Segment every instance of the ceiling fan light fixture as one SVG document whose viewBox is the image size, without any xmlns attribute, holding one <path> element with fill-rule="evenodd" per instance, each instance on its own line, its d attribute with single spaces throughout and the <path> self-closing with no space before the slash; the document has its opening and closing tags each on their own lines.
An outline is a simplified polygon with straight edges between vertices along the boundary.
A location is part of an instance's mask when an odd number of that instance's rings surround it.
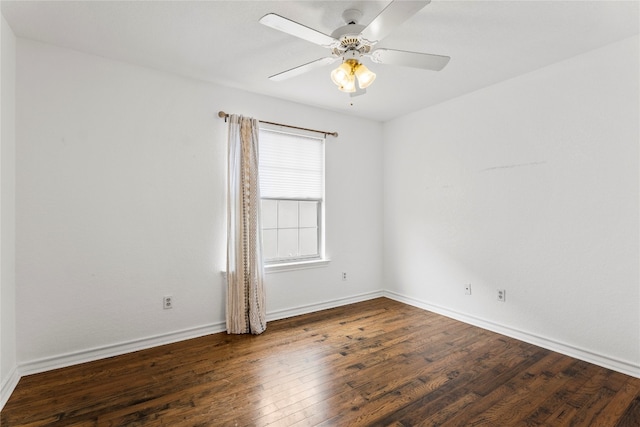
<svg viewBox="0 0 640 427">
<path fill-rule="evenodd" d="M 342 64 L 331 72 L 331 78 L 341 91 L 351 93 L 356 91 L 355 81 L 357 77 L 358 85 L 362 90 L 372 84 L 375 79 L 376 74 L 372 72 L 364 65 L 356 59 L 350 58 L 345 60 Z"/>
<path fill-rule="evenodd" d="M 369 70 L 365 65 L 360 63 L 355 70 L 355 75 L 357 78 L 359 87 L 363 90 L 372 84 L 376 77 L 376 74 Z"/>
</svg>

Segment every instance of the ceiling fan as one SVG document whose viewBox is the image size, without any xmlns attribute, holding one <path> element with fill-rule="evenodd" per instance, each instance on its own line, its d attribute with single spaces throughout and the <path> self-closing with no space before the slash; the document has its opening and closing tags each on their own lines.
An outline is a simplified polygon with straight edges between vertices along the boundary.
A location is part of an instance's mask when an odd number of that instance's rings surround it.
<svg viewBox="0 0 640 427">
<path fill-rule="evenodd" d="M 396 65 L 438 71 L 445 67 L 451 58 L 446 56 L 382 48 L 373 49 L 375 45 L 401 24 L 428 4 L 431 0 L 413 1 L 395 1 L 390 2 L 372 22 L 365 26 L 358 23 L 363 13 L 356 9 L 348 9 L 342 15 L 346 25 L 337 28 L 330 36 L 297 22 L 273 13 L 264 16 L 258 21 L 264 25 L 324 47 L 330 49 L 331 55 L 287 70 L 270 76 L 271 80 L 280 81 L 294 77 L 314 69 L 342 59 L 342 64 L 331 72 L 331 78 L 341 91 L 349 93 L 353 96 L 362 93 L 375 79 L 376 75 L 361 62 L 364 57 L 369 58 L 375 63 Z M 356 79 L 359 83 L 356 90 Z"/>
</svg>

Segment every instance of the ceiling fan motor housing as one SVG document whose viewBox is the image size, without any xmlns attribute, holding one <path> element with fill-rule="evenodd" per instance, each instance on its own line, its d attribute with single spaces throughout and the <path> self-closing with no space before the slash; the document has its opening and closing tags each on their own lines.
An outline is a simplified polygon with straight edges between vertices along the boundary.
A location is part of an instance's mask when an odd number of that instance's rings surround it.
<svg viewBox="0 0 640 427">
<path fill-rule="evenodd" d="M 332 33 L 332 35 L 337 41 L 333 47 L 332 52 L 335 56 L 344 57 L 347 52 L 353 51 L 357 52 L 361 55 L 369 53 L 374 45 L 362 37 L 361 32 L 364 26 L 357 24 L 348 24 L 339 28 Z"/>
<path fill-rule="evenodd" d="M 331 51 L 337 56 L 344 56 L 345 53 L 354 50 L 362 54 L 368 53 L 371 49 L 372 44 L 363 38 L 361 34 L 366 27 L 357 23 L 364 13 L 357 9 L 348 9 L 343 12 L 342 17 L 346 25 L 339 27 L 330 35 L 338 41 Z"/>
</svg>

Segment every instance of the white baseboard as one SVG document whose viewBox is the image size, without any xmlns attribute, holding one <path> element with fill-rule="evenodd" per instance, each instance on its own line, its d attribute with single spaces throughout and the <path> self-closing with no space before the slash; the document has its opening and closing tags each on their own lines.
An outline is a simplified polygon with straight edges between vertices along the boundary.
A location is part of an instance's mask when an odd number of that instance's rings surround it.
<svg viewBox="0 0 640 427">
<path fill-rule="evenodd" d="M 323 302 L 300 306 L 288 309 L 284 309 L 273 311 L 267 313 L 267 321 L 271 321 L 319 311 L 326 309 L 333 308 L 354 303 L 368 300 L 384 296 L 382 290 L 336 299 Z"/>
<path fill-rule="evenodd" d="M 640 365 L 599 354 L 527 332 L 462 313 L 439 306 L 394 292 L 385 290 L 382 296 L 401 302 L 457 320 L 516 339 L 559 353 L 628 375 L 638 378 L 640 378 Z"/>
<path fill-rule="evenodd" d="M 19 364 L 18 369 L 21 376 L 29 375 L 69 366 L 93 361 L 163 345 L 203 336 L 224 331 L 226 330 L 224 322 L 211 324 L 167 333 L 145 338 L 94 348 L 54 356 L 30 361 Z"/>
<path fill-rule="evenodd" d="M 0 386 L 0 411 L 3 409 L 5 404 L 6 404 L 18 383 L 21 377 L 18 372 L 18 368 L 14 367 L 9 374 L 7 378 L 3 380 Z"/>
</svg>

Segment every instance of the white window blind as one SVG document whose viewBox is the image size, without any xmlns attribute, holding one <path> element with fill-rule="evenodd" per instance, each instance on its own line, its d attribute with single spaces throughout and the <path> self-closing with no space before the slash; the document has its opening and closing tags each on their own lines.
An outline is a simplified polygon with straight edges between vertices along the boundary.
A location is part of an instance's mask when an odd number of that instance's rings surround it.
<svg viewBox="0 0 640 427">
<path fill-rule="evenodd" d="M 261 128 L 260 135 L 259 169 L 261 197 L 277 199 L 322 199 L 324 192 L 324 139 L 285 133 Z"/>
</svg>

